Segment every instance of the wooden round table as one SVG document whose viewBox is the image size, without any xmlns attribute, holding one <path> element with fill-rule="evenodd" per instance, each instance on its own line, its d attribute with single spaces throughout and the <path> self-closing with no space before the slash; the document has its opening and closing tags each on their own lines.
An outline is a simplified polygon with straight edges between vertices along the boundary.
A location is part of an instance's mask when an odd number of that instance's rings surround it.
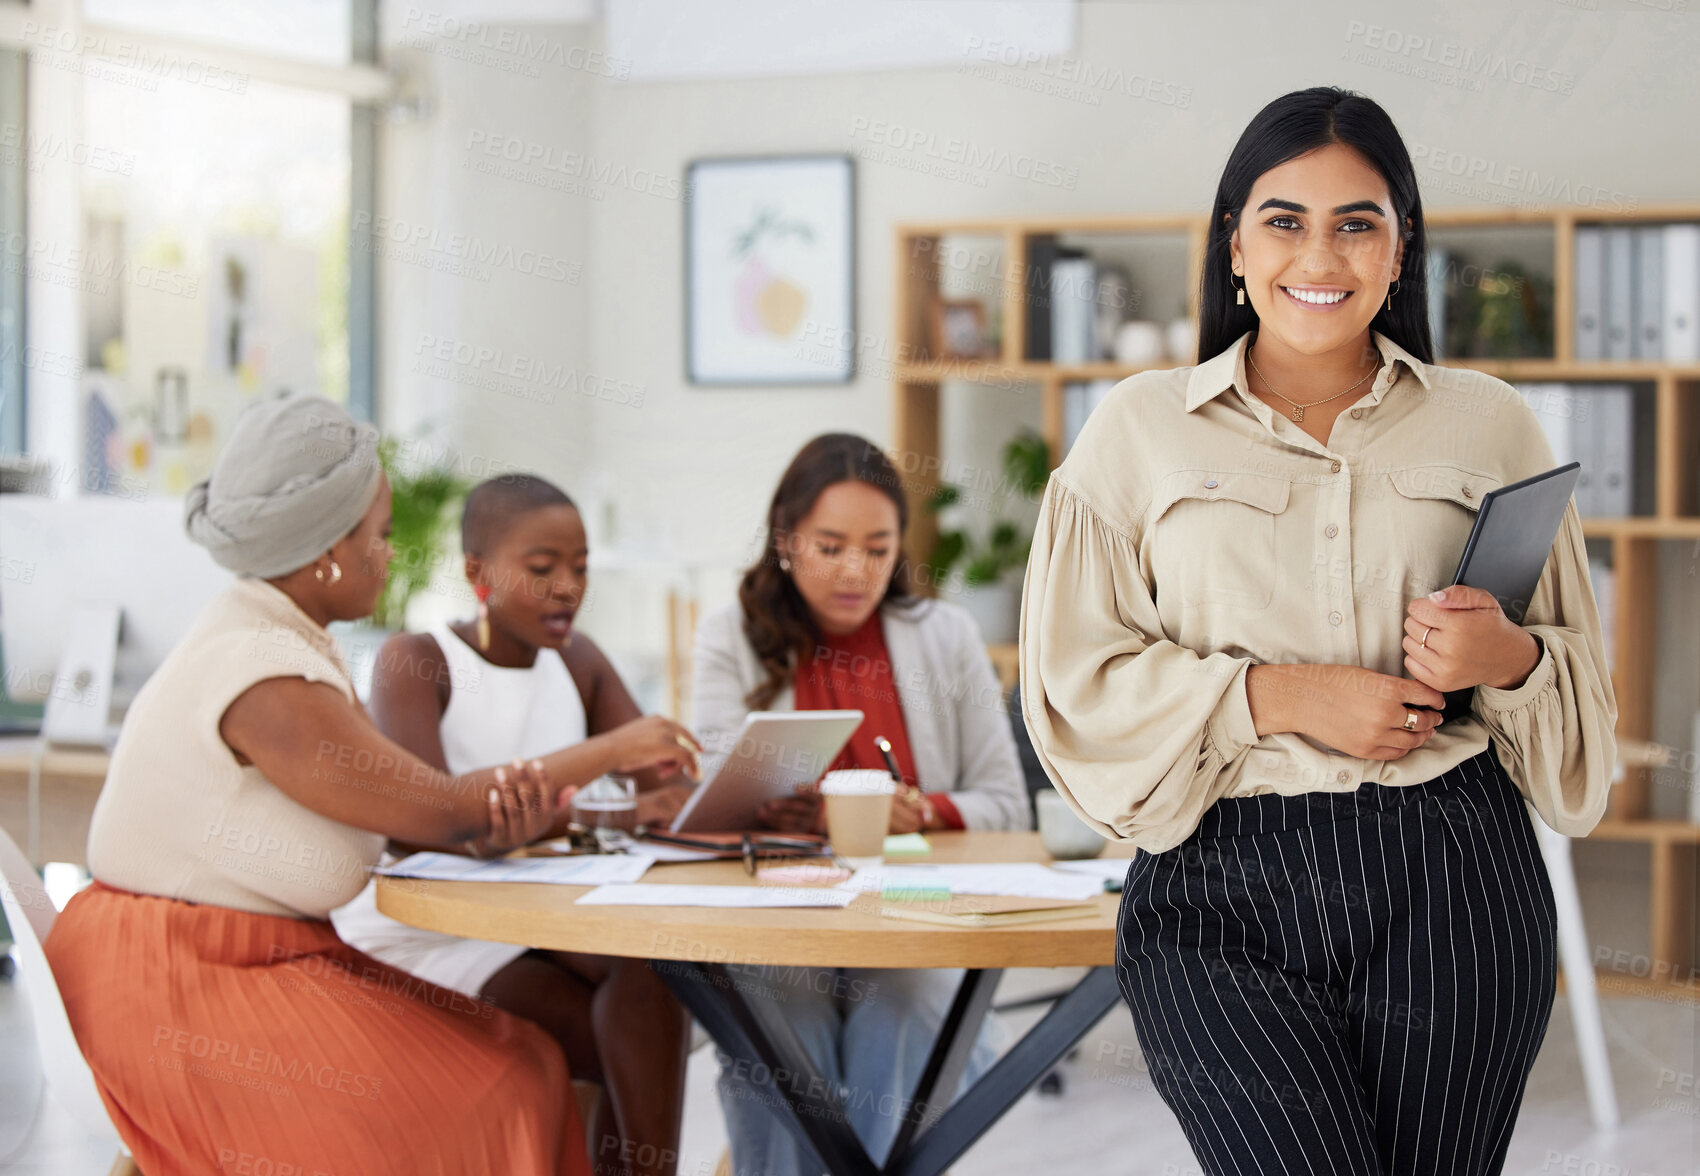
<svg viewBox="0 0 1700 1176">
<path fill-rule="evenodd" d="M 728 1057 L 747 1066 L 786 1114 L 787 1126 L 816 1150 L 824 1168 L 836 1176 L 935 1176 L 947 1169 L 1121 999 L 1113 970 L 1118 894 L 1098 895 L 1094 916 L 996 928 L 967 928 L 880 917 L 878 895 L 861 895 L 848 908 L 726 908 L 575 905 L 588 888 L 520 883 L 444 882 L 379 876 L 377 909 L 403 922 L 452 935 L 558 949 L 647 959 Z M 844 1114 L 842 1105 L 790 1028 L 781 1003 L 761 996 L 766 987 L 743 980 L 746 967 L 839 967 L 963 968 L 963 978 L 884 1167 L 875 1167 Z M 933 1092 L 956 1090 L 1003 967 L 1086 966 L 1089 970 L 993 1067 L 953 1102 L 933 1100 Z M 1035 833 L 930 833 L 931 854 L 889 861 L 924 863 L 1050 862 Z M 759 886 L 736 860 L 653 865 L 642 883 Z M 1110 845 L 1105 854 L 1131 858 L 1130 846 Z"/>
<path fill-rule="evenodd" d="M 995 928 L 962 928 L 880 916 L 878 896 L 862 895 L 847 908 L 732 909 L 688 907 L 578 906 L 575 901 L 590 888 L 517 883 L 444 882 L 380 876 L 377 885 L 377 909 L 405 923 L 453 935 L 545 948 L 650 959 L 803 966 L 1007 968 L 1011 967 L 1098 966 L 1113 963 L 1118 894 L 1096 897 L 1097 916 Z M 932 833 L 930 855 L 888 859 L 889 863 L 1051 862 L 1035 833 Z M 756 886 L 738 861 L 658 864 L 645 873 L 643 883 Z M 1105 853 L 1129 858 L 1132 847 L 1111 844 Z"/>
</svg>

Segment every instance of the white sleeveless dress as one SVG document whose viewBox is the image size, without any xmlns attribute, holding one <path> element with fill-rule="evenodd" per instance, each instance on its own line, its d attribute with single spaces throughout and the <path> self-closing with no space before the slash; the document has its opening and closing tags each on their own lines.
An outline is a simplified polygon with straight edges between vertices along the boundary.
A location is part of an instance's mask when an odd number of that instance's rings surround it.
<svg viewBox="0 0 1700 1176">
<path fill-rule="evenodd" d="M 493 665 L 443 624 L 429 631 L 439 646 L 449 672 L 450 698 L 439 727 L 447 769 L 456 774 L 538 756 L 584 741 L 588 732 L 583 701 L 562 658 L 552 650 L 540 650 L 532 667 L 514 668 Z M 412 927 L 377 911 L 374 880 L 357 897 L 329 915 L 342 941 L 385 963 L 436 984 L 475 997 L 494 974 L 529 949 L 523 946 L 455 937 Z"/>
</svg>

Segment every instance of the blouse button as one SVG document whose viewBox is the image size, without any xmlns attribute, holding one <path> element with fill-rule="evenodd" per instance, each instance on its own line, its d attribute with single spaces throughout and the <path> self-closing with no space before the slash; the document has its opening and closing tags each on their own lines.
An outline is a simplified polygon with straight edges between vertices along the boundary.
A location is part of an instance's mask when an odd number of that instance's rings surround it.
<svg viewBox="0 0 1700 1176">
<path fill-rule="evenodd" d="M 1465 485 L 1462 489 L 1463 496 L 1467 499 L 1472 499 L 1474 495 L 1472 487 Z"/>
<path fill-rule="evenodd" d="M 1358 419 L 1362 417 L 1363 411 L 1361 408 L 1354 408 L 1350 410 L 1350 414 L 1353 419 Z"/>
<path fill-rule="evenodd" d="M 1219 483 L 1217 479 L 1209 479 L 1204 482 L 1204 487 L 1208 489 L 1213 489 L 1218 487 Z"/>
<path fill-rule="evenodd" d="M 1331 625 L 1338 626 L 1343 622 L 1343 615 L 1338 611 L 1334 611 L 1329 614 L 1329 621 Z"/>
<path fill-rule="evenodd" d="M 1338 529 L 1337 525 L 1330 523 L 1325 529 L 1325 535 L 1329 538 L 1334 538 L 1338 533 Z"/>
<path fill-rule="evenodd" d="M 1341 463 L 1336 460 L 1331 462 L 1330 467 L 1331 472 L 1338 473 L 1341 469 Z"/>
<path fill-rule="evenodd" d="M 1342 770 L 1337 773 L 1337 781 L 1341 783 L 1345 783 L 1349 781 L 1349 772 L 1345 770 Z"/>
</svg>

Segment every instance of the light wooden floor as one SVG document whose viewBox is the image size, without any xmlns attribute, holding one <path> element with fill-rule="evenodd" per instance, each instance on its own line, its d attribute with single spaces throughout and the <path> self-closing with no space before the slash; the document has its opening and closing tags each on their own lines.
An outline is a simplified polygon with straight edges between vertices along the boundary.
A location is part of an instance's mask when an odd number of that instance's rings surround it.
<svg viewBox="0 0 1700 1176">
<path fill-rule="evenodd" d="M 1589 1122 L 1567 1009 L 1561 996 L 1515 1133 L 1507 1174 L 1619 1173 L 1623 1176 L 1697 1176 L 1700 1172 L 1700 1041 L 1700 1016 L 1693 1006 L 1613 997 L 1604 1006 L 1624 1125 L 1611 1135 L 1596 1133 Z M 1031 1176 L 1032 1172 L 1196 1176 L 1199 1171 L 1173 1118 L 1144 1080 L 1133 1029 L 1120 1007 L 1084 1040 L 1076 1057 L 1063 1067 L 1065 1089 L 1060 1097 L 1028 1096 L 952 1169 L 956 1176 Z M 82 1132 L 49 1097 L 38 1104 L 39 1074 L 20 994 L 11 982 L 0 981 L 0 1175 L 9 1176 L 103 1176 L 112 1164 L 113 1150 Z M 714 1091 L 714 1060 L 705 1048 L 691 1057 L 681 1176 L 711 1176 L 726 1139 Z M 1002 996 L 1054 987 L 1058 978 L 1039 971 L 1007 973 Z M 1004 1018 L 1011 1035 L 1024 1030 L 1036 1013 Z"/>
</svg>

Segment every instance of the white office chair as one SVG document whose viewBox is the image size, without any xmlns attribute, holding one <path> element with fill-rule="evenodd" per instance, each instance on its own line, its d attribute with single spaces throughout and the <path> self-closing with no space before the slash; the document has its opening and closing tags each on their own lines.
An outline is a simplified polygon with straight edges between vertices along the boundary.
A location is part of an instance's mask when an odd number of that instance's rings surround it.
<svg viewBox="0 0 1700 1176">
<path fill-rule="evenodd" d="M 1564 976 L 1586 1089 L 1594 1122 L 1602 1130 L 1618 1126 L 1620 1119 L 1597 994 L 1596 980 L 1571 859 L 1571 839 L 1551 829 L 1530 807 L 1529 812 L 1553 890 L 1557 920 L 1558 950 Z"/>
<path fill-rule="evenodd" d="M 54 1097 L 90 1132 L 110 1136 L 118 1154 L 109 1176 L 139 1176 L 139 1171 L 115 1131 L 75 1037 L 43 947 L 57 913 L 37 874 L 9 835 L 0 828 L 0 902 L 13 937 L 24 995 L 29 1007 L 43 1072 Z"/>
</svg>

